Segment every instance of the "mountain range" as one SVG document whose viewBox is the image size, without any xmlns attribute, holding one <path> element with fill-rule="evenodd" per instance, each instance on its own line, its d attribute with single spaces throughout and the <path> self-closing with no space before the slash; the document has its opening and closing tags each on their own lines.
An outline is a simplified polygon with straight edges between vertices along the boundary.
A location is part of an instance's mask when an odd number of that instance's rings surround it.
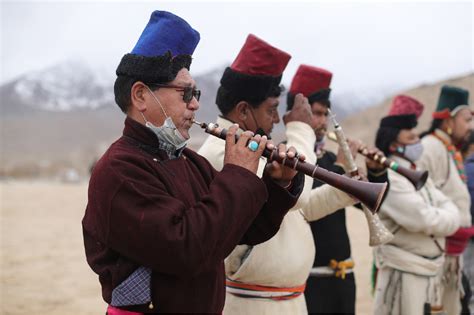
<svg viewBox="0 0 474 315">
<path fill-rule="evenodd" d="M 79 61 L 69 61 L 42 70 L 25 74 L 0 86 L 0 133 L 2 165 L 0 169 L 0 178 L 17 177 L 57 177 L 73 170 L 80 176 L 86 176 L 90 165 L 104 152 L 110 143 L 119 137 L 123 128 L 124 115 L 114 103 L 113 86 L 115 75 L 94 69 Z M 397 87 L 380 87 L 363 91 L 345 92 L 333 91 L 332 96 L 333 109 L 339 120 L 343 119 L 370 107 L 381 103 L 397 91 Z M 201 105 L 196 117 L 201 121 L 214 121 L 218 113 L 215 103 L 215 97 L 220 78 L 226 67 L 222 66 L 207 73 L 193 76 L 202 92 Z M 206 136 L 200 129 L 192 128 L 190 146 L 194 149 L 198 148 Z M 281 123 L 274 131 L 274 137 L 277 141 L 283 137 L 284 128 Z M 280 114 L 284 113 L 286 105 L 286 93 L 283 93 L 279 108 Z"/>
</svg>

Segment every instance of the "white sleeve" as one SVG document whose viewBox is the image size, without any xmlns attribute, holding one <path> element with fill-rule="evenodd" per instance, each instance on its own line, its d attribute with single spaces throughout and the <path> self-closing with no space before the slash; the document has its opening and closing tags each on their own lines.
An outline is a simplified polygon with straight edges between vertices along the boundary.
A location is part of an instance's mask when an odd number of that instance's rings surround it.
<svg viewBox="0 0 474 315">
<path fill-rule="evenodd" d="M 433 185 L 431 181 L 427 182 L 422 190 L 418 191 L 411 185 L 407 179 L 389 170 L 390 189 L 386 198 L 381 208 L 381 215 L 390 217 L 396 223 L 411 232 L 437 236 L 442 237 L 450 235 L 458 229 L 459 225 L 459 217 L 457 207 L 440 191 Z M 433 203 L 431 206 L 427 199 L 431 199 Z"/>
<path fill-rule="evenodd" d="M 358 202 L 347 194 L 338 189 L 331 186 L 327 184 L 321 186 L 312 190 L 311 191 L 309 201 L 301 210 L 303 215 L 307 221 L 311 222 L 322 218 L 340 209 L 353 205 Z"/>
<path fill-rule="evenodd" d="M 206 158 L 210 163 L 217 171 L 221 171 L 224 165 L 225 147 L 225 141 L 219 138 L 210 135 L 205 141 L 197 152 L 199 154 Z"/>
<path fill-rule="evenodd" d="M 447 179 L 448 173 L 449 164 L 450 162 L 443 146 L 440 142 L 431 135 L 427 135 L 421 140 L 423 147 L 423 151 L 422 155 L 416 164 L 420 169 L 429 171 L 429 177 L 433 180 L 435 185 L 439 187 L 445 183 Z"/>
<path fill-rule="evenodd" d="M 304 154 L 306 158 L 305 162 L 314 165 L 316 164 L 316 156 L 314 152 L 314 148 L 316 137 L 313 129 L 307 124 L 302 122 L 294 121 L 286 124 L 286 131 L 287 147 L 293 146 L 299 154 Z M 313 183 L 313 178 L 309 176 L 305 176 L 305 181 L 303 190 L 296 204 L 292 209 L 293 210 L 301 208 L 305 206 L 309 202 L 309 198 Z"/>
</svg>

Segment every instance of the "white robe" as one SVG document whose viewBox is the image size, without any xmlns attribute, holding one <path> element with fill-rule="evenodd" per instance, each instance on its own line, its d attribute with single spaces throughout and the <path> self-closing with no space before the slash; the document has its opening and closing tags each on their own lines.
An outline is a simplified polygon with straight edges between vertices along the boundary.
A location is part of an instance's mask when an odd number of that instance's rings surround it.
<svg viewBox="0 0 474 315">
<path fill-rule="evenodd" d="M 376 264 L 379 269 L 377 279 L 374 309 L 374 314 L 390 314 L 411 315 L 422 314 L 424 304 L 441 305 L 441 299 L 435 289 L 440 286 L 437 276 L 441 273 L 444 260 L 443 250 L 445 245 L 445 237 L 455 232 L 459 226 L 459 212 L 455 204 L 434 186 L 430 178 L 418 192 L 411 183 L 403 176 L 389 169 L 388 173 L 390 184 L 390 188 L 388 194 L 379 211 L 379 216 L 382 222 L 394 235 L 394 239 L 388 243 L 374 249 Z M 402 166 L 409 167 L 409 162 L 398 157 L 391 157 Z"/>
<path fill-rule="evenodd" d="M 428 135 L 422 138 L 423 149 L 423 153 L 419 161 L 415 162 L 420 169 L 429 170 L 429 176 L 437 187 L 449 198 L 456 204 L 459 210 L 461 227 L 467 227 L 471 226 L 470 199 L 470 195 L 466 184 L 459 175 L 454 161 L 443 143 L 433 135 Z M 436 131 L 437 135 L 450 141 L 450 137 L 442 131 L 438 129 Z"/>
<path fill-rule="evenodd" d="M 310 227 L 306 220 L 315 220 L 334 212 L 341 208 L 354 204 L 354 200 L 346 194 L 335 188 L 325 185 L 318 189 L 312 190 L 313 179 L 306 175 L 304 189 L 297 203 L 285 217 L 277 234 L 271 239 L 261 244 L 252 247 L 245 245 L 237 246 L 225 261 L 227 278 L 249 284 L 276 287 L 292 287 L 299 286 L 305 283 L 311 270 L 315 255 L 315 247 Z M 307 310 L 303 294 L 296 298 L 281 301 L 253 298 L 243 298 L 227 293 L 224 314 L 306 314 Z M 310 126 L 301 122 L 291 122 L 286 125 L 287 145 L 295 147 L 298 151 L 306 156 L 306 162 L 313 164 L 317 162 L 314 150 L 315 136 L 314 132 Z M 225 141 L 210 135 L 198 152 L 209 160 L 217 170 L 222 169 L 225 149 Z M 227 128 L 233 124 L 226 119 L 218 118 L 217 123 L 222 127 Z M 266 161 L 263 157 L 259 167 L 258 176 L 262 175 Z"/>
<path fill-rule="evenodd" d="M 458 172 L 454 161 L 443 142 L 431 134 L 422 138 L 422 142 L 424 150 L 421 159 L 416 163 L 421 169 L 429 170 L 429 176 L 440 190 L 457 205 L 459 211 L 461 227 L 469 227 L 471 224 L 470 201 L 470 195 L 466 183 L 463 182 Z M 444 281 L 443 294 L 443 305 L 448 314 L 459 314 L 461 309 L 460 298 L 460 280 L 454 274 L 450 275 L 447 271 L 453 269 L 453 265 L 462 264 L 462 260 L 458 257 L 454 256 L 447 256 L 444 268 L 445 274 L 439 276 L 445 279 L 457 278 L 452 281 Z M 435 132 L 438 136 L 450 142 L 450 137 L 440 129 L 436 129 Z"/>
</svg>

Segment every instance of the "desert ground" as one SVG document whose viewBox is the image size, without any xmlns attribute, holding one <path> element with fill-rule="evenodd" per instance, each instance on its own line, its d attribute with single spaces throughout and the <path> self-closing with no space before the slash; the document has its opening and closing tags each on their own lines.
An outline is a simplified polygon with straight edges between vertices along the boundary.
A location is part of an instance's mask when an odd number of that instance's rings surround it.
<svg viewBox="0 0 474 315">
<path fill-rule="evenodd" d="M 6 315 L 35 314 L 63 315 L 68 314 L 105 314 L 106 304 L 102 301 L 98 279 L 86 263 L 83 246 L 81 221 L 87 201 L 87 181 L 76 183 L 64 183 L 56 181 L 33 181 L 5 180 L 0 182 L 1 230 L 1 280 L 0 313 Z M 368 245 L 368 232 L 363 213 L 354 209 L 348 209 L 348 227 L 351 238 L 357 285 L 357 314 L 371 314 L 372 298 L 370 292 L 370 273 L 372 257 L 371 249 Z"/>
</svg>

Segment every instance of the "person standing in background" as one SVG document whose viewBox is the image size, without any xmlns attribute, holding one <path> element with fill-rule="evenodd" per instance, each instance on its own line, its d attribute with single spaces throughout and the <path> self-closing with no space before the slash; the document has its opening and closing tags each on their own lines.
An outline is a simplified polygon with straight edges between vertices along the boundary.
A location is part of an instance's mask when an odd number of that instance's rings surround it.
<svg viewBox="0 0 474 315">
<path fill-rule="evenodd" d="M 417 164 L 422 170 L 427 170 L 436 187 L 455 203 L 459 209 L 460 227 L 456 233 L 446 238 L 445 260 L 441 276 L 443 293 L 442 303 L 445 311 L 449 314 L 458 315 L 461 311 L 461 299 L 463 295 L 461 276 L 463 266 L 461 256 L 468 243 L 471 232 L 471 201 L 466 182 L 467 182 L 462 155 L 458 150 L 467 139 L 472 129 L 472 113 L 468 104 L 469 92 L 461 88 L 444 85 L 441 90 L 436 110 L 432 115 L 433 119 L 430 128 L 422 134 L 423 153 Z"/>
<path fill-rule="evenodd" d="M 471 314 L 474 313 L 474 298 L 473 294 L 474 290 L 474 236 L 471 236 L 469 243 L 463 254 L 464 264 L 464 289 L 466 296 L 466 301 L 463 305 L 463 313 L 467 313 Z M 474 132 L 471 132 L 468 140 L 464 144 L 461 150 L 464 160 L 465 171 L 467 178 L 467 184 L 471 199 L 471 223 L 474 227 Z M 469 294 L 471 298 L 467 298 Z M 468 311 L 466 308 L 467 305 Z"/>
<path fill-rule="evenodd" d="M 351 257 L 351 249 L 350 242 L 346 227 L 346 210 L 343 208 L 333 213 L 314 221 L 309 221 L 316 249 L 316 254 L 305 291 L 305 299 L 309 313 L 343 313 L 350 314 L 355 312 L 356 290 L 355 278 L 353 272 L 354 263 Z M 316 139 L 314 146 L 318 166 L 330 171 L 341 175 L 346 173 L 344 153 L 340 147 L 336 155 L 324 148 L 326 137 L 328 111 L 331 107 L 330 97 L 332 73 L 324 69 L 304 64 L 299 66 L 293 78 L 287 97 L 287 111 L 293 110 L 295 103 L 295 96 L 300 93 L 307 97 L 312 109 L 312 126 Z M 382 165 L 367 160 L 368 178 L 370 182 L 387 182 L 387 174 Z M 352 154 L 356 154 L 360 143 L 348 139 Z M 315 179 L 312 188 L 314 192 L 326 186 L 323 182 Z M 312 205 L 317 208 L 317 204 Z"/>
<path fill-rule="evenodd" d="M 441 309 L 440 282 L 437 276 L 442 270 L 444 259 L 445 237 L 455 232 L 459 226 L 459 211 L 455 204 L 437 188 L 429 178 L 421 189 L 417 190 L 406 177 L 390 169 L 388 172 L 390 184 L 389 192 L 379 211 L 380 220 L 395 236 L 389 243 L 374 247 L 375 262 L 378 269 L 375 294 L 374 315 L 407 315 L 428 314 Z M 424 149 L 415 130 L 417 121 L 423 110 L 423 105 L 412 97 L 399 95 L 394 98 L 389 114 L 381 120 L 376 137 L 376 146 L 400 166 L 417 170 L 416 163 Z"/>
<path fill-rule="evenodd" d="M 313 178 L 306 176 L 304 189 L 297 203 L 285 217 L 277 234 L 266 242 L 255 246 L 240 245 L 226 258 L 227 292 L 224 313 L 228 315 L 243 314 L 308 314 L 303 294 L 315 253 L 313 238 L 307 221 L 315 220 L 346 206 L 354 204 L 355 200 L 345 193 L 329 185 L 311 191 Z M 277 109 L 279 102 L 278 97 L 281 91 L 280 80 L 289 58 L 288 54 L 250 34 L 234 62 L 224 72 L 216 99 L 216 103 L 222 115 L 216 120 L 219 125 L 225 127 L 237 122 L 241 128 L 240 133 L 247 129 L 260 134 L 270 135 L 274 125 L 280 121 Z M 285 127 L 286 145 L 296 147 L 299 154 L 303 154 L 309 163 L 316 163 L 314 151 L 315 136 L 312 125 L 312 114 L 307 98 L 299 93 L 295 97 L 293 109 L 283 116 Z M 218 169 L 223 165 L 224 144 L 222 140 L 209 136 L 199 151 Z M 260 161 L 259 175 L 263 170 L 275 167 L 274 163 L 267 163 L 266 158 Z"/>
</svg>

